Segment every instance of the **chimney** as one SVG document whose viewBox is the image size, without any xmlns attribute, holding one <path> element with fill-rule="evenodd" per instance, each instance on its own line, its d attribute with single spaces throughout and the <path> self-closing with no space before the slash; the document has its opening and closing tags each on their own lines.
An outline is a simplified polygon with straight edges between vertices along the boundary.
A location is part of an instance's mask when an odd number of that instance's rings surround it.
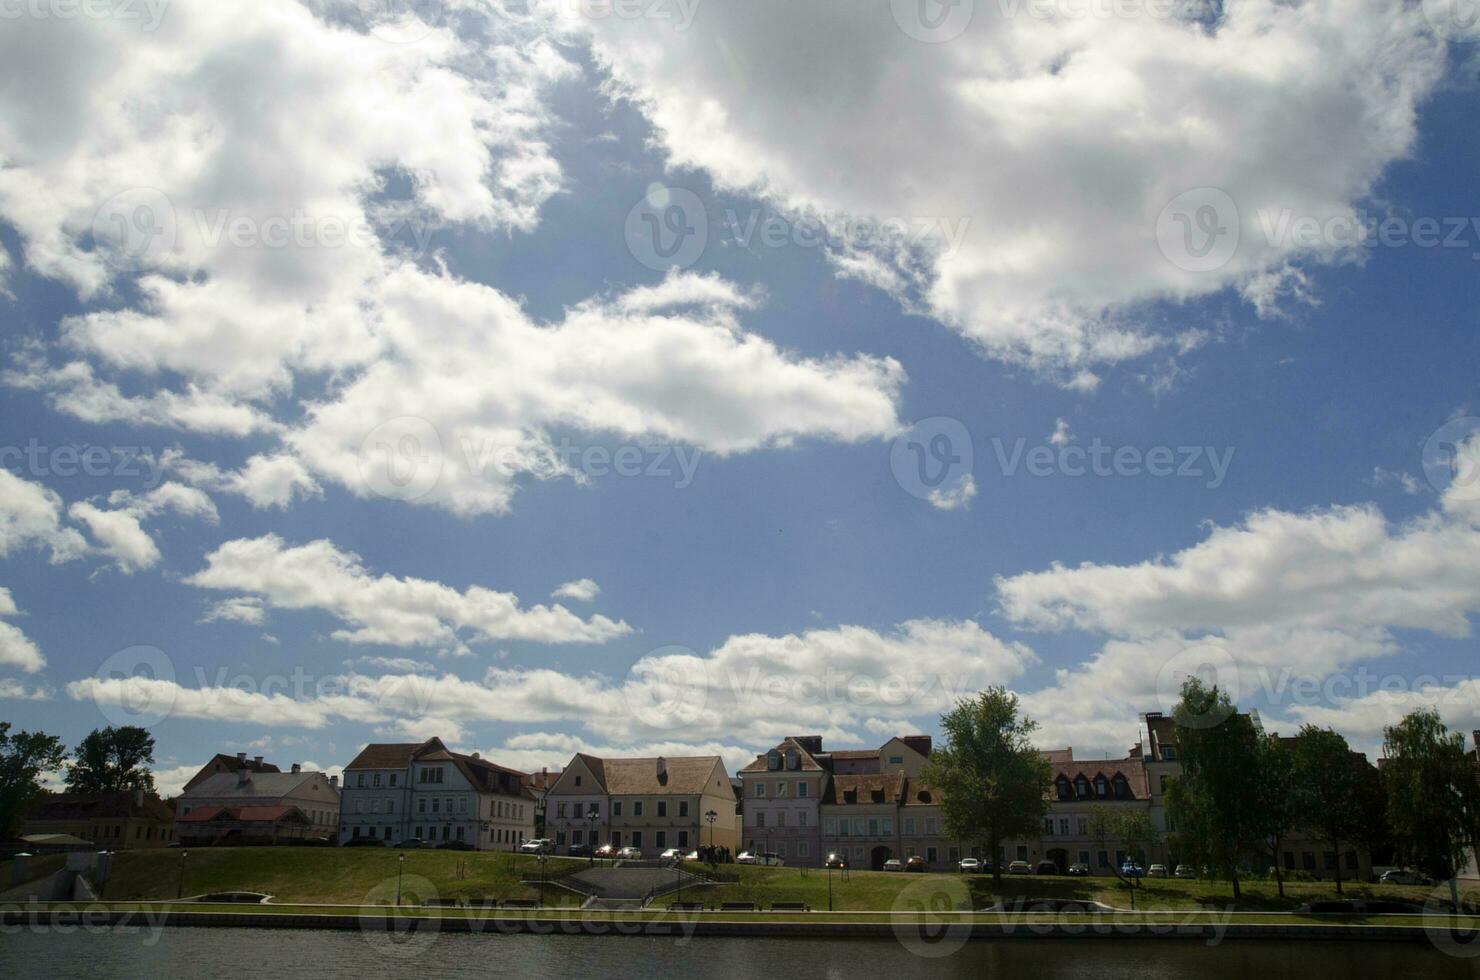
<svg viewBox="0 0 1480 980">
<path fill-rule="evenodd" d="M 259 755 L 254 757 L 254 766 L 259 767 L 262 765 L 264 756 Z"/>
<path fill-rule="evenodd" d="M 666 758 L 659 756 L 656 761 L 656 772 L 657 778 L 660 784 L 665 784 L 667 779 L 667 771 Z"/>
<path fill-rule="evenodd" d="M 338 775 L 331 775 L 329 778 L 329 782 L 332 789 L 337 789 L 338 787 L 339 778 Z"/>
<path fill-rule="evenodd" d="M 296 762 L 291 765 L 291 774 L 297 774 L 301 773 L 301 764 Z"/>
<path fill-rule="evenodd" d="M 246 752 L 237 752 L 237 761 L 240 763 L 245 764 L 246 760 Z"/>
</svg>

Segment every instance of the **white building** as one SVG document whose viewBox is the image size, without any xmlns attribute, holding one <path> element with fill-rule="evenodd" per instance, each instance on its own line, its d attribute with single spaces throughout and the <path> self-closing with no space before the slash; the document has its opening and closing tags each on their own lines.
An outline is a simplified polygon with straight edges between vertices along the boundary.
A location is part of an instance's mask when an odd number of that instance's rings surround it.
<svg viewBox="0 0 1480 980">
<path fill-rule="evenodd" d="M 481 850 L 515 850 L 524 841 L 534 836 L 535 798 L 526 773 L 493 764 L 477 756 L 451 752 L 438 738 L 421 743 L 379 743 L 367 745 L 345 769 L 339 835 L 341 844 L 357 838 L 375 838 L 389 845 L 410 837 L 435 842 L 461 841 Z"/>
</svg>

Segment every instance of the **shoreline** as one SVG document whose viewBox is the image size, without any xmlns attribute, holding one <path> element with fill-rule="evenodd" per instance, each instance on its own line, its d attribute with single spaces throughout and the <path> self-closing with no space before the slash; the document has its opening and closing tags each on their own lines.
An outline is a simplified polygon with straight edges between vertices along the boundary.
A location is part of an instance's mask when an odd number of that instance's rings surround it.
<svg viewBox="0 0 1480 980">
<path fill-rule="evenodd" d="M 1457 937 L 1443 918 L 1417 923 L 1414 916 L 1392 916 L 1393 922 L 1267 921 L 1285 913 L 1253 913 L 1266 921 L 1234 921 L 1216 914 L 1182 914 L 1179 922 L 1153 914 L 1045 916 L 1012 915 L 928 916 L 879 914 L 881 921 L 850 921 L 830 913 L 801 913 L 795 918 L 747 918 L 719 912 L 660 916 L 618 913 L 551 913 L 547 910 L 524 914 L 502 910 L 478 910 L 473 914 L 447 914 L 444 910 L 406 909 L 399 913 L 343 907 L 347 911 L 186 910 L 156 907 L 122 908 L 100 902 L 69 908 L 42 906 L 0 908 L 0 934 L 27 929 L 42 931 L 113 930 L 177 928 L 244 928 L 361 931 L 372 937 L 382 933 L 606 936 L 619 935 L 677 939 L 725 937 L 891 940 L 932 945 L 999 940 L 1068 939 L 1159 939 L 1215 945 L 1224 940 L 1280 940 L 1469 943 Z M 1480 920 L 1462 922 L 1471 938 L 1480 933 Z"/>
</svg>

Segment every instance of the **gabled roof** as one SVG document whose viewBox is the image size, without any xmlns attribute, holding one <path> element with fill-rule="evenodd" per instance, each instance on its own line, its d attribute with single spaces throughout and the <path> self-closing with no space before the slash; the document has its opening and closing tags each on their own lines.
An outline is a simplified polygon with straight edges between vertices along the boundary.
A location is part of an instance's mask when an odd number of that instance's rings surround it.
<svg viewBox="0 0 1480 980">
<path fill-rule="evenodd" d="M 1142 799 L 1149 797 L 1149 784 L 1143 760 L 1137 754 L 1120 759 L 1108 760 L 1077 760 L 1051 757 L 1055 787 L 1050 789 L 1048 798 L 1057 799 L 1056 785 L 1060 777 L 1066 778 L 1073 786 L 1081 776 L 1092 785 L 1101 776 L 1112 784 L 1118 774 L 1125 778 L 1131 798 Z"/>
<path fill-rule="evenodd" d="M 601 760 L 604 786 L 608 795 L 699 795 L 710 793 L 721 795 L 730 792 L 730 780 L 723 773 L 723 765 L 719 756 L 662 758 L 666 775 L 660 778 L 658 766 L 659 757 L 645 758 L 606 758 Z M 717 786 L 711 778 L 718 767 L 721 773 Z"/>
<path fill-rule="evenodd" d="M 785 771 L 825 771 L 826 767 L 819 762 L 817 757 L 821 744 L 821 736 L 792 736 L 784 739 L 772 751 L 781 752 L 783 759 L 788 750 L 799 752 L 800 770 L 781 770 Z M 767 753 L 762 753 L 753 762 L 740 769 L 741 773 L 768 771 Z M 818 751 L 809 750 L 809 746 L 815 746 Z"/>
<path fill-rule="evenodd" d="M 28 809 L 25 820 L 37 821 L 107 819 L 152 819 L 168 823 L 174 819 L 173 811 L 156 796 L 146 793 L 140 803 L 132 790 L 98 794 L 66 793 L 42 796 Z"/>
<path fill-rule="evenodd" d="M 474 787 L 483 792 L 515 796 L 532 796 L 528 773 L 495 764 L 476 756 L 451 752 L 439 738 L 433 737 L 421 743 L 369 743 L 345 768 L 346 772 L 357 770 L 407 770 L 413 761 L 451 761 Z"/>
<path fill-rule="evenodd" d="M 253 798 L 257 797 L 280 798 L 291 794 L 304 784 L 318 778 L 325 778 L 322 773 L 306 771 L 295 773 L 253 773 L 245 783 L 241 782 L 237 772 L 227 772 L 215 774 L 180 795 L 182 799 Z"/>
<path fill-rule="evenodd" d="M 245 806 L 210 806 L 197 809 L 178 819 L 181 823 L 200 824 L 215 822 L 258 823 L 275 823 L 286 819 L 295 822 L 308 823 L 308 819 L 297 806 L 285 805 L 247 805 Z"/>
<path fill-rule="evenodd" d="M 241 755 L 229 755 L 225 753 L 216 753 L 183 787 L 187 790 L 209 776 L 218 773 L 228 771 L 234 772 L 244 768 L 253 772 L 274 773 L 281 771 L 277 765 L 261 761 L 261 757 L 246 758 Z"/>
<path fill-rule="evenodd" d="M 943 796 L 930 785 L 919 779 L 913 778 L 908 780 L 904 791 L 903 806 L 925 806 L 940 805 Z"/>
<path fill-rule="evenodd" d="M 403 770 L 409 767 L 413 755 L 424 743 L 370 743 L 365 746 L 345 768 L 346 772 L 354 770 Z"/>
</svg>

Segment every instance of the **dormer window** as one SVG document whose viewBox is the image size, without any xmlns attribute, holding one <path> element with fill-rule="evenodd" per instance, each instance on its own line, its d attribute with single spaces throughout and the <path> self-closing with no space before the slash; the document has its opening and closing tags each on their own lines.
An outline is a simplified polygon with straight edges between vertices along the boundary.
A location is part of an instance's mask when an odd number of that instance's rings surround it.
<svg viewBox="0 0 1480 980">
<path fill-rule="evenodd" d="M 800 760 L 799 753 L 794 749 L 788 749 L 786 753 L 786 769 L 794 771 L 800 769 Z"/>
<path fill-rule="evenodd" d="M 1096 796 L 1103 798 L 1108 797 L 1108 783 L 1103 775 L 1098 775 L 1095 780 L 1095 786 Z"/>
<path fill-rule="evenodd" d="M 1090 797 L 1090 787 L 1087 779 L 1082 774 L 1075 779 L 1076 794 L 1079 799 L 1086 799 Z"/>
<path fill-rule="evenodd" d="M 1060 775 L 1056 782 L 1058 799 L 1066 801 L 1072 799 L 1072 792 L 1070 783 L 1066 776 Z"/>
<path fill-rule="evenodd" d="M 1128 783 L 1123 774 L 1117 773 L 1113 780 L 1115 797 L 1118 799 L 1126 799 L 1130 798 L 1130 791 Z"/>
<path fill-rule="evenodd" d="M 777 750 L 773 749 L 767 752 L 767 769 L 771 771 L 779 770 L 781 765 L 781 758 L 780 754 Z"/>
</svg>

